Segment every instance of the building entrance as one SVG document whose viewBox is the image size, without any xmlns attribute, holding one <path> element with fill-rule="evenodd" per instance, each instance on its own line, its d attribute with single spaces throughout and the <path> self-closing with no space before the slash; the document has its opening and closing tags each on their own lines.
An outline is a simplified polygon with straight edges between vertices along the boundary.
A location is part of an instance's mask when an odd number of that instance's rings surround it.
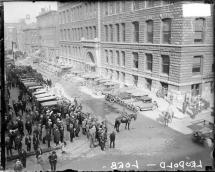
<svg viewBox="0 0 215 172">
<path fill-rule="evenodd" d="M 85 68 L 85 71 L 88 72 L 96 72 L 96 66 L 94 57 L 92 53 L 90 52 L 87 53 Z"/>
</svg>

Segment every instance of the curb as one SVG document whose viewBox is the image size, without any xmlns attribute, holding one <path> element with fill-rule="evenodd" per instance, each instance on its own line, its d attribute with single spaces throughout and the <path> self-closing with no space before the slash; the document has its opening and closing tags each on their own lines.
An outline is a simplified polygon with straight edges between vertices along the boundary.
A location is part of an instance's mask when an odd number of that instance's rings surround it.
<svg viewBox="0 0 215 172">
<path fill-rule="evenodd" d="M 42 149 L 42 152 L 45 153 L 55 150 L 61 149 L 61 146 L 57 146 L 59 147 L 54 147 Z M 14 156 L 7 157 L 7 161 L 11 161 L 19 158 L 19 157 L 18 153 L 17 155 L 12 155 Z M 32 156 L 37 154 L 33 151 L 31 152 L 27 152 L 27 157 Z"/>
</svg>

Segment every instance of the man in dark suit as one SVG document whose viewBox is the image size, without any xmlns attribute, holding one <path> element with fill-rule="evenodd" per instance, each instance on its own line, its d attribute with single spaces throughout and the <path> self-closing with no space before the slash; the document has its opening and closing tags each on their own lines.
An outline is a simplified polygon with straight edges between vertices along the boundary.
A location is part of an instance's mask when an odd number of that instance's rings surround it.
<svg viewBox="0 0 215 172">
<path fill-rule="evenodd" d="M 48 159 L 49 157 L 49 161 L 51 166 L 51 171 L 56 171 L 57 157 L 56 152 L 54 151 L 49 155 Z"/>
<path fill-rule="evenodd" d="M 113 143 L 113 148 L 115 148 L 115 132 L 113 131 L 110 135 L 110 149 L 112 146 Z"/>
</svg>

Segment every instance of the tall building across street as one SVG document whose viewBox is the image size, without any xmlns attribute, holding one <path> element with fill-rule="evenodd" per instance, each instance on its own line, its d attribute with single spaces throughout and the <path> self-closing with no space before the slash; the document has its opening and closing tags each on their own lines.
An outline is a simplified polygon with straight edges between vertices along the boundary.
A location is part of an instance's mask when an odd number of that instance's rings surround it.
<svg viewBox="0 0 215 172">
<path fill-rule="evenodd" d="M 57 28 L 58 30 L 57 24 L 58 26 L 58 18 L 57 11 L 51 10 L 46 10 L 44 7 L 43 9 L 42 7 L 41 12 L 36 18 L 37 18 L 37 25 L 39 29 L 40 41 L 40 51 L 42 52 L 43 56 L 43 60 L 45 59 L 50 62 L 56 62 L 56 58 L 58 55 L 58 32 Z"/>
<path fill-rule="evenodd" d="M 202 14 L 195 16 L 186 15 L 187 6 L 195 11 L 207 4 L 200 2 L 194 3 L 190 1 L 116 1 L 96 2 L 76 2 L 58 3 L 60 41 L 59 41 L 61 61 L 72 64 L 77 68 L 98 73 L 103 76 L 118 82 L 128 85 L 133 85 L 137 87 L 144 87 L 150 90 L 155 91 L 163 87 L 173 94 L 200 94 L 206 98 L 208 94 L 213 93 L 213 84 L 214 86 L 213 75 L 214 69 L 212 39 L 212 8 L 208 8 L 208 3 L 207 6 L 208 14 Z"/>
</svg>

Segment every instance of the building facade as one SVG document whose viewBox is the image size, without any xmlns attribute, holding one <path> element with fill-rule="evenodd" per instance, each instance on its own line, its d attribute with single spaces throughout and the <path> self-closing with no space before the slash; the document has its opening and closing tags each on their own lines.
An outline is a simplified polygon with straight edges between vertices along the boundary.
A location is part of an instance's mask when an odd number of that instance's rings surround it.
<svg viewBox="0 0 215 172">
<path fill-rule="evenodd" d="M 25 21 L 23 20 L 18 21 L 20 22 L 14 23 L 5 23 L 4 27 L 5 33 L 5 49 L 12 49 L 12 41 L 13 43 L 13 48 L 19 51 L 23 52 L 24 50 L 24 34 L 23 29 L 26 25 Z"/>
<path fill-rule="evenodd" d="M 40 42 L 41 38 L 39 33 L 39 29 L 36 23 L 32 23 L 27 25 L 26 26 L 23 30 L 24 34 L 24 50 L 27 54 L 28 55 L 30 56 L 35 54 L 36 53 L 40 51 L 40 44 L 41 44 Z"/>
<path fill-rule="evenodd" d="M 185 14 L 187 6 L 191 5 L 195 6 L 192 2 L 186 1 L 109 1 L 105 2 L 84 2 L 58 3 L 59 14 L 60 48 L 60 57 L 64 62 L 73 64 L 75 67 L 80 68 L 86 71 L 94 71 L 105 77 L 126 85 L 133 85 L 137 87 L 143 87 L 155 91 L 163 87 L 174 94 L 200 94 L 206 97 L 209 93 L 213 93 L 213 84 L 214 86 L 213 75 L 214 69 L 212 40 L 213 34 L 212 10 L 211 5 L 207 5 L 199 2 L 197 6 L 203 6 L 209 10 L 209 14 L 205 15 L 190 16 Z"/>
<path fill-rule="evenodd" d="M 74 2 L 70 3 L 58 3 L 59 25 L 59 29 L 60 33 L 59 35 L 60 39 L 59 44 L 60 42 L 60 58 L 63 63 L 73 64 L 74 67 L 87 71 L 99 72 L 99 68 L 101 67 L 100 56 L 101 47 L 100 36 L 100 20 L 99 16 L 100 11 L 99 9 L 100 3 L 96 2 Z"/>
<path fill-rule="evenodd" d="M 57 11 L 49 10 L 46 11 L 43 7 L 41 10 L 41 13 L 36 17 L 37 19 L 37 23 L 39 30 L 39 34 L 41 38 L 40 43 L 40 49 L 43 55 L 44 59 L 51 62 L 52 61 L 56 61 L 56 59 L 58 55 L 58 42 L 59 44 L 58 37 L 58 16 Z"/>
<path fill-rule="evenodd" d="M 18 48 L 17 47 L 18 42 L 17 35 L 17 27 L 16 29 L 17 23 L 5 23 L 4 26 L 4 38 L 5 38 L 4 40 L 5 50 L 12 50 L 12 46 L 12 42 L 13 42 L 13 46 L 14 46 L 13 48 Z"/>
</svg>

